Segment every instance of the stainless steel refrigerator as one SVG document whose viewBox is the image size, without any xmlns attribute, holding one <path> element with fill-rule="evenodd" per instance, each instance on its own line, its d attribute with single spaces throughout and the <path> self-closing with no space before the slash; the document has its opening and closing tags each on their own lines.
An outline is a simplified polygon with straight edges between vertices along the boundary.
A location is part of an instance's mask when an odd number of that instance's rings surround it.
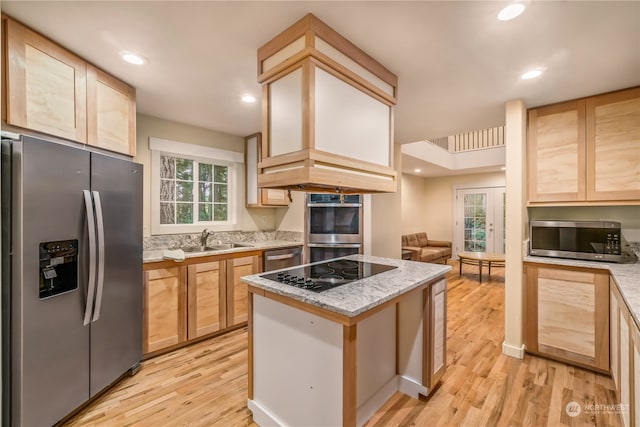
<svg viewBox="0 0 640 427">
<path fill-rule="evenodd" d="M 127 372 L 135 372 L 139 366 L 142 348 L 142 166 L 131 161 L 29 136 L 22 136 L 17 140 L 2 140 L 2 266 L 3 426 L 52 426 Z"/>
</svg>

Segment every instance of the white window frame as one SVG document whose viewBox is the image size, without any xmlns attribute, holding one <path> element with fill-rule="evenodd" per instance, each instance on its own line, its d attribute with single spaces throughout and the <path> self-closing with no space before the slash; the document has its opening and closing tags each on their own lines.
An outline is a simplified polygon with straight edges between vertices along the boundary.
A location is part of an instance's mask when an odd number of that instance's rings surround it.
<svg viewBox="0 0 640 427">
<path fill-rule="evenodd" d="M 164 234 L 172 234 L 200 232 L 205 228 L 211 231 L 232 231 L 241 229 L 241 206 L 243 202 L 243 197 L 240 179 L 241 166 L 244 162 L 244 153 L 236 152 L 163 139 L 150 137 L 149 142 L 151 157 L 151 231 L 153 235 Z M 228 212 L 227 221 L 207 222 L 202 222 L 194 224 L 160 224 L 160 173 L 161 163 L 160 159 L 161 155 L 183 158 L 203 163 L 214 164 L 228 167 Z M 197 191 L 197 178 L 194 174 L 194 192 Z M 194 208 L 197 213 L 197 206 L 194 202 Z"/>
</svg>

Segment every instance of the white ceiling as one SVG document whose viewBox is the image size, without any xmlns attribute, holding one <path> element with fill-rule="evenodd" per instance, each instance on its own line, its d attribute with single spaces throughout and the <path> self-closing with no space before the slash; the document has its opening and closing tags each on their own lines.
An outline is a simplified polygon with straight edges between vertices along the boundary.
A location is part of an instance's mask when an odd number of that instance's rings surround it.
<svg viewBox="0 0 640 427">
<path fill-rule="evenodd" d="M 240 101 L 241 95 L 248 92 L 260 98 L 260 88 L 256 81 L 256 49 L 310 11 L 397 74 L 399 79 L 399 102 L 395 111 L 395 137 L 398 144 L 497 126 L 504 124 L 504 102 L 518 97 L 531 107 L 632 86 L 640 85 L 640 1 L 530 1 L 524 14 L 512 21 L 500 22 L 495 15 L 508 2 L 500 1 L 325 1 L 249 2 L 194 1 L 76 1 L 3 1 L 2 11 L 40 32 L 137 88 L 138 112 L 242 136 L 260 131 L 260 102 L 245 104 Z M 117 54 L 123 50 L 137 51 L 149 59 L 148 65 L 137 67 L 124 63 Z M 528 69 L 542 66 L 548 69 L 540 79 L 522 82 L 518 76 Z"/>
</svg>

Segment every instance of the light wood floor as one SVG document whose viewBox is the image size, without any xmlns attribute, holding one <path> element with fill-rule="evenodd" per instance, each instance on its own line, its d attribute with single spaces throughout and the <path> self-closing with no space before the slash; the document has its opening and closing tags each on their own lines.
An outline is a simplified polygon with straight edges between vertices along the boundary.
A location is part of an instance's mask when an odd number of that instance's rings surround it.
<svg viewBox="0 0 640 427">
<path fill-rule="evenodd" d="M 397 392 L 365 427 L 397 426 L 620 426 L 618 414 L 586 413 L 585 404 L 617 404 L 612 380 L 606 376 L 529 355 L 523 361 L 502 355 L 504 304 L 504 268 L 493 268 L 491 278 L 479 285 L 476 266 L 463 266 L 463 275 L 459 277 L 456 262 L 449 276 L 447 370 L 440 386 L 428 400 L 415 400 Z M 125 379 L 64 425 L 73 426 L 255 426 L 246 405 L 247 387 L 247 330 L 242 329 L 147 361 L 137 375 Z M 572 400 L 582 405 L 583 411 L 575 418 L 568 417 L 564 407 Z"/>
</svg>

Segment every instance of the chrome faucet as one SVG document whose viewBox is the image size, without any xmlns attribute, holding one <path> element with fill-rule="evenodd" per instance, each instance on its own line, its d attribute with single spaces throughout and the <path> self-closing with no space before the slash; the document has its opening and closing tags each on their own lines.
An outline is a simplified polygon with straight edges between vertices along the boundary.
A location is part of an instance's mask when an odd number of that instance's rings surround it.
<svg viewBox="0 0 640 427">
<path fill-rule="evenodd" d="M 202 247 L 206 247 L 207 245 L 207 240 L 208 238 L 211 233 L 206 230 L 208 229 L 204 229 L 201 234 L 200 237 L 200 246 Z"/>
</svg>

